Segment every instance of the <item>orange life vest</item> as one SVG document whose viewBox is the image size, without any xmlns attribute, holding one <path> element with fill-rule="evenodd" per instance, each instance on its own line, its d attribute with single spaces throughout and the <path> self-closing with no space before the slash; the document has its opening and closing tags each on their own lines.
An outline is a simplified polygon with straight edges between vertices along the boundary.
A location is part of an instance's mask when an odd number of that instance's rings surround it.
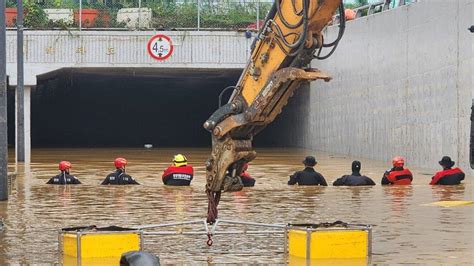
<svg viewBox="0 0 474 266">
<path fill-rule="evenodd" d="M 408 185 L 412 183 L 413 177 L 412 173 L 407 169 L 403 169 L 403 170 L 396 171 L 396 170 L 390 172 L 387 178 L 390 182 L 391 184 L 398 185 Z"/>
</svg>

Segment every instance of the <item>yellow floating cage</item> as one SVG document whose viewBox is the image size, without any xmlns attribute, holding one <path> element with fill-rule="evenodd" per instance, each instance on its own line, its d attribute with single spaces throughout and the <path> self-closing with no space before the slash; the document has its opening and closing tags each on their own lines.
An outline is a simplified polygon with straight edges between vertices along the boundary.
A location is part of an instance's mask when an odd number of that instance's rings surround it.
<svg viewBox="0 0 474 266">
<path fill-rule="evenodd" d="M 99 228 L 93 226 L 89 227 L 67 228 L 60 230 L 59 237 L 60 252 L 62 256 L 62 261 L 64 265 L 118 265 L 121 255 L 129 251 L 137 251 L 142 250 L 143 240 L 143 232 L 139 230 L 130 229 L 112 226 L 104 228 Z"/>
<path fill-rule="evenodd" d="M 368 225 L 348 224 L 339 222 L 333 223 L 311 224 L 291 224 L 285 228 L 286 239 L 285 250 L 288 254 L 296 260 L 300 258 L 312 260 L 317 259 L 343 259 L 341 260 L 364 259 L 369 258 L 371 253 L 372 237 L 372 227 Z"/>
</svg>

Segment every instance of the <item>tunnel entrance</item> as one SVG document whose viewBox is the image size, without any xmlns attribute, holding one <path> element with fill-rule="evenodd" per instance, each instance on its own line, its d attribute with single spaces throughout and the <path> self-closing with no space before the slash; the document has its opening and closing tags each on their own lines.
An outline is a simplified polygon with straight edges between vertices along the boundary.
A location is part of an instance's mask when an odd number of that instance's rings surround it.
<svg viewBox="0 0 474 266">
<path fill-rule="evenodd" d="M 216 109 L 218 104 L 218 95 L 226 86 L 235 85 L 241 73 L 242 69 L 201 70 L 193 69 L 135 69 L 131 70 L 103 69 L 64 69 L 38 78 L 38 85 L 32 92 L 31 121 L 32 147 L 143 147 L 147 142 L 157 147 L 209 147 L 211 143 L 210 135 L 201 125 Z M 256 138 L 255 146 L 279 146 L 282 132 L 281 126 L 286 124 L 278 120 Z M 284 114 L 283 120 L 291 119 L 291 114 Z M 230 96 L 226 94 L 225 101 Z"/>
</svg>

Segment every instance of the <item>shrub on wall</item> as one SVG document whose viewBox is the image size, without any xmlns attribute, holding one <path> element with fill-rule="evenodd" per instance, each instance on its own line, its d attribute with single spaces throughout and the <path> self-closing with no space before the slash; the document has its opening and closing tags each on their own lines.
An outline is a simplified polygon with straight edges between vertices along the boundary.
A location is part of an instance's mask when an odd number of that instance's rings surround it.
<svg viewBox="0 0 474 266">
<path fill-rule="evenodd" d="M 158 3 L 152 3 L 147 6 L 152 9 L 153 15 L 152 24 L 154 28 L 164 28 L 168 29 L 175 28 L 193 28 L 197 27 L 197 4 L 191 3 L 187 3 L 179 4 L 171 3 L 162 2 Z"/>
<path fill-rule="evenodd" d="M 9 0 L 7 1 L 6 2 L 6 8 L 13 8 L 17 7 L 17 3 L 18 2 Z"/>
<path fill-rule="evenodd" d="M 33 1 L 27 1 L 29 2 L 25 2 L 24 7 L 25 14 L 24 19 L 24 26 L 28 28 L 45 28 L 48 23 L 48 19 L 46 14 L 42 8 L 37 4 Z"/>
</svg>

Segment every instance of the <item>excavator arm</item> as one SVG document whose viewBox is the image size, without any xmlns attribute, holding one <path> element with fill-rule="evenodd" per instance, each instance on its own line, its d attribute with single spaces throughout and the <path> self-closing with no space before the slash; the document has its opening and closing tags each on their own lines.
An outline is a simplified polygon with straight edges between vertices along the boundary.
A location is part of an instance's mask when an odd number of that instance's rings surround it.
<svg viewBox="0 0 474 266">
<path fill-rule="evenodd" d="M 203 125 L 212 135 L 212 155 L 206 163 L 206 189 L 209 199 L 208 222 L 213 223 L 217 217 L 217 207 L 222 191 L 240 191 L 243 186 L 240 177 L 244 164 L 251 161 L 257 156 L 252 147 L 252 138 L 274 120 L 296 90 L 305 82 L 321 79 L 328 82 L 332 77 L 316 69 L 309 68 L 310 63 L 314 58 L 325 59 L 331 55 L 343 34 L 345 22 L 342 0 L 276 0 L 266 18 L 264 25 L 253 42 L 250 58 L 238 82 L 228 103 L 217 109 Z M 331 43 L 325 43 L 322 33 L 323 29 L 331 22 L 333 17 L 339 8 L 340 31 L 337 39 Z M 321 52 L 324 47 L 333 49 L 325 56 L 321 56 Z"/>
</svg>

